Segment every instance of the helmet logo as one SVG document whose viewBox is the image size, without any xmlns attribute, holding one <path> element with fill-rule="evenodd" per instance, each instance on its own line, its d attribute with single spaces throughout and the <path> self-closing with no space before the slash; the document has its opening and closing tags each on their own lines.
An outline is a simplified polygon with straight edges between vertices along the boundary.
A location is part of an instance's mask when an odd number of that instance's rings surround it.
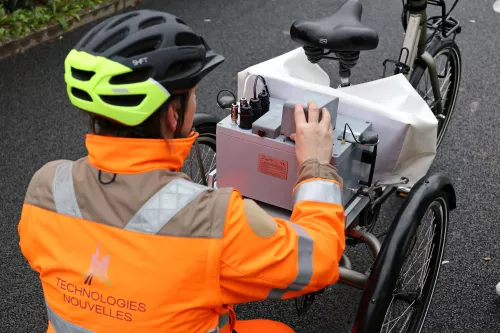
<svg viewBox="0 0 500 333">
<path fill-rule="evenodd" d="M 132 60 L 133 65 L 136 66 L 144 64 L 142 63 L 147 63 L 148 58 L 146 57 L 142 58 L 136 60 Z"/>
</svg>

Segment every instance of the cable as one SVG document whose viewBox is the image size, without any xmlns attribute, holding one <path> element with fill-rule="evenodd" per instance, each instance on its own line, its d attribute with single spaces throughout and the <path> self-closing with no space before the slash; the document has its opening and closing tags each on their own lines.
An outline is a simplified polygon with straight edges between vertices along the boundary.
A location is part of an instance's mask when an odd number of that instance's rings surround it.
<svg viewBox="0 0 500 333">
<path fill-rule="evenodd" d="M 262 81 L 262 82 L 266 91 L 270 98 L 269 88 L 268 90 L 268 88 L 265 80 L 261 75 L 257 75 L 257 76 L 254 82 L 254 99 L 258 98 L 257 97 L 256 91 L 258 78 L 259 79 Z"/>
<path fill-rule="evenodd" d="M 257 98 L 256 93 L 257 82 L 259 78 L 260 78 L 268 95 L 270 96 L 269 90 L 267 86 L 267 84 L 264 78 L 260 75 L 255 74 L 251 74 L 245 79 L 243 93 L 243 97 L 246 97 L 246 92 L 248 81 L 251 77 L 256 77 L 255 81 L 254 82 L 254 98 Z"/>
<path fill-rule="evenodd" d="M 376 236 L 376 238 L 380 238 L 386 235 L 387 235 L 388 231 L 386 231 Z"/>
<path fill-rule="evenodd" d="M 235 101 L 236 101 L 236 97 L 233 92 L 230 91 L 226 89 L 224 89 L 220 91 L 219 92 L 216 98 L 217 100 L 217 105 L 222 108 L 222 107 L 219 102 L 219 97 L 222 92 L 227 92 L 232 95 Z"/>
<path fill-rule="evenodd" d="M 246 98 L 246 90 L 248 81 L 251 77 L 255 77 L 259 75 L 253 74 L 251 74 L 245 79 L 243 93 L 242 98 Z M 238 112 L 240 115 L 240 122 L 241 120 L 241 103 L 238 103 Z"/>
<path fill-rule="evenodd" d="M 401 16 L 402 23 L 404 31 L 406 32 L 407 28 L 407 7 L 405 3 L 405 0 L 402 0 L 402 4 L 403 8 Z"/>
<path fill-rule="evenodd" d="M 248 80 L 252 77 L 259 76 L 255 74 L 250 74 L 246 79 L 244 83 L 243 96 L 241 97 L 246 97 L 246 91 Z"/>
<path fill-rule="evenodd" d="M 456 0 L 454 4 L 453 4 L 451 8 L 446 15 L 445 18 L 446 19 L 456 6 L 458 4 L 459 0 Z"/>
<path fill-rule="evenodd" d="M 345 144 L 346 140 L 345 141 L 346 127 L 348 127 L 356 143 L 361 144 L 356 138 L 353 131 L 347 122 L 344 127 L 343 135 L 342 144 Z"/>
</svg>

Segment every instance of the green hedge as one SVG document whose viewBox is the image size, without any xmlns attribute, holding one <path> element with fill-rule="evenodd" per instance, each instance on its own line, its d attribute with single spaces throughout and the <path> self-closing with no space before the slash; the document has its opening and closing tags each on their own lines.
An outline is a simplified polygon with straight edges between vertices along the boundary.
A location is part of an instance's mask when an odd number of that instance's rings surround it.
<svg viewBox="0 0 500 333">
<path fill-rule="evenodd" d="M 7 9 L 11 11 L 13 11 L 20 8 L 33 8 L 34 5 L 33 0 L 0 0 L 0 5 L 2 5 Z M 42 1 L 45 2 L 47 1 Z"/>
<path fill-rule="evenodd" d="M 0 42 L 7 39 L 27 36 L 33 31 L 41 28 L 51 22 L 59 22 L 65 30 L 68 28 L 67 18 L 72 16 L 78 20 L 80 20 L 78 13 L 83 9 L 95 6 L 99 4 L 112 1 L 110 0 L 47 0 L 43 3 L 35 1 L 35 5 L 30 8 L 22 8 L 9 12 L 5 5 L 10 1 L 14 0 L 0 0 L 0 16 Z M 17 5 L 21 4 L 21 0 L 15 0 Z"/>
</svg>

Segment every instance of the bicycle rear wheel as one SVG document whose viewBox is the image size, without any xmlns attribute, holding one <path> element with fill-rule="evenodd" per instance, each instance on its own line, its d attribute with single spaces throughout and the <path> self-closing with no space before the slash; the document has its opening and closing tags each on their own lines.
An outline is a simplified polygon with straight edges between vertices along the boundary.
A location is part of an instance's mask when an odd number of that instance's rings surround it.
<svg viewBox="0 0 500 333">
<path fill-rule="evenodd" d="M 423 61 L 419 60 L 415 61 L 415 67 L 410 77 L 409 81 L 431 108 L 433 112 L 437 117 L 438 122 L 437 143 L 437 148 L 441 145 L 454 111 L 460 85 L 462 64 L 460 51 L 454 40 L 444 40 L 439 37 L 435 37 L 428 46 L 427 50 L 434 59 L 436 63 L 436 68 L 438 73 L 443 107 L 443 115 L 437 115 L 437 109 L 433 105 L 435 101 L 434 95 L 432 90 L 430 76 L 427 67 Z"/>
<path fill-rule="evenodd" d="M 353 332 L 361 333 L 412 332 L 421 332 L 430 306 L 440 271 L 445 244 L 449 217 L 449 210 L 455 207 L 454 195 L 450 184 L 446 177 L 434 175 L 416 184 L 391 226 L 373 266 L 359 306 L 355 326 Z"/>
<path fill-rule="evenodd" d="M 429 206 L 413 238 L 397 281 L 393 289 L 391 301 L 387 309 L 380 333 L 389 332 L 420 332 L 423 327 L 434 292 L 440 269 L 446 240 L 446 233 L 448 221 L 447 195 L 443 192 L 438 194 Z"/>
</svg>

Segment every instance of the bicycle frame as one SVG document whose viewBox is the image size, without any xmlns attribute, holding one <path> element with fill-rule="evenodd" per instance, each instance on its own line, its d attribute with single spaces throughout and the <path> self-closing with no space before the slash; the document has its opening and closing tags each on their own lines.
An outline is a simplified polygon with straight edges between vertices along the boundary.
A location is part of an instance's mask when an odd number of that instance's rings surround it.
<svg viewBox="0 0 500 333">
<path fill-rule="evenodd" d="M 452 34 L 456 35 L 459 31 L 459 22 L 448 17 L 456 5 L 459 0 L 456 0 L 450 11 L 446 14 L 446 6 L 443 0 L 408 0 L 407 8 L 410 14 L 408 18 L 404 14 L 402 19 L 405 30 L 405 36 L 400 55 L 399 63 L 394 74 L 404 73 L 409 80 L 415 60 L 421 60 L 428 69 L 436 108 L 438 116 L 443 114 L 444 106 L 442 101 L 441 90 L 435 60 L 426 50 L 427 38 L 427 5 L 430 4 L 442 7 L 441 18 L 436 20 L 436 23 L 431 27 L 437 30 L 441 28 L 442 35 L 446 38 Z M 447 24 L 451 24 L 452 28 L 447 31 Z"/>
<path fill-rule="evenodd" d="M 431 1 L 436 4 L 444 0 L 440 0 L 408 0 L 409 17 L 407 22 L 403 21 L 403 25 L 406 31 L 400 54 L 399 61 L 396 65 L 395 74 L 403 73 L 408 80 L 411 76 L 415 61 L 418 60 L 422 61 L 428 69 L 437 110 L 437 116 L 443 113 L 443 106 L 438 73 L 435 60 L 431 54 L 426 51 L 427 43 L 427 7 L 428 1 Z M 368 197 L 356 197 L 346 208 L 346 235 L 356 243 L 365 243 L 370 249 L 372 254 L 376 259 L 380 250 L 380 244 L 377 238 L 364 228 L 357 225 L 357 223 L 353 223 L 360 211 L 367 208 L 369 204 Z M 344 255 L 341 261 L 340 274 L 339 282 L 360 289 L 364 289 L 366 283 L 369 275 L 353 270 L 350 264 L 350 260 Z M 384 189 L 384 193 L 392 193 L 398 184 L 392 184 Z M 443 36 L 447 37 L 456 30 L 456 27 L 452 29 L 446 34 L 444 25 L 443 27 Z M 445 14 L 445 8 L 443 4 L 443 9 L 442 20 L 445 20 L 449 14 Z M 383 194 L 380 199 L 384 202 L 387 196 Z M 406 192 L 410 192 L 406 188 Z"/>
<path fill-rule="evenodd" d="M 426 25 L 427 19 L 427 0 L 409 0 L 408 7 L 410 14 L 407 24 L 404 40 L 400 55 L 400 64 L 404 64 L 409 70 L 406 71 L 406 77 L 409 79 L 415 60 L 418 58 L 424 62 L 428 68 L 431 81 L 431 85 L 438 114 L 442 114 L 444 109 L 436 66 L 434 58 L 425 50 L 427 38 L 427 29 Z M 400 72 L 398 67 L 395 74 L 399 74 Z"/>
</svg>

